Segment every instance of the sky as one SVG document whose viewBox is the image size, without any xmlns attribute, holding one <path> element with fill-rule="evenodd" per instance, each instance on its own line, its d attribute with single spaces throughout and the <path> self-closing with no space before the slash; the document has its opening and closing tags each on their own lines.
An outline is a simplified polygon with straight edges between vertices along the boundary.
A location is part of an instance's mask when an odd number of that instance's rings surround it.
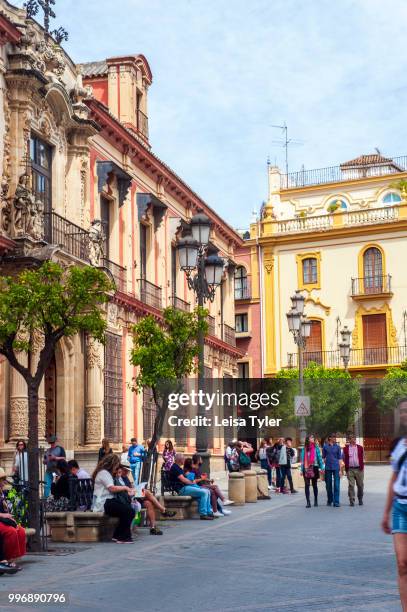
<svg viewBox="0 0 407 612">
<path fill-rule="evenodd" d="M 144 53 L 153 72 L 153 83 L 149 91 L 149 115 L 150 141 L 154 152 L 176 171 L 206 202 L 234 227 L 246 228 L 267 196 L 267 159 L 284 169 L 285 159 L 282 130 L 271 126 L 287 124 L 288 128 L 290 171 L 335 165 L 379 148 L 382 153 L 390 156 L 407 155 L 405 140 L 405 110 L 407 106 L 407 61 L 406 44 L 407 2 L 402 0 L 249 0 L 63 0 L 56 0 L 54 27 L 61 25 L 69 31 L 69 41 L 63 45 L 76 63 L 120 55 Z"/>
</svg>

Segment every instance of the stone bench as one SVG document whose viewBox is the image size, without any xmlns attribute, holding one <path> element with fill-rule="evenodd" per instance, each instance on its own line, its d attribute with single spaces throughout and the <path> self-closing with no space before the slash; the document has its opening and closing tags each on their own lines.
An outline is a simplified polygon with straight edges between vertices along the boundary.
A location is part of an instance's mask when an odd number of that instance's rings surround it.
<svg viewBox="0 0 407 612">
<path fill-rule="evenodd" d="M 172 494 L 166 494 L 160 497 L 160 501 L 168 510 L 176 512 L 176 515 L 170 519 L 167 519 L 157 512 L 157 517 L 161 520 L 175 520 L 194 519 L 199 518 L 198 505 L 197 500 L 187 495 L 187 496 Z"/>
<path fill-rule="evenodd" d="M 102 512 L 80 511 L 68 511 L 64 512 L 53 512 L 47 514 L 47 523 L 50 533 L 52 541 L 57 542 L 88 542 L 111 541 L 114 530 L 118 522 L 118 518 L 108 516 Z M 141 512 L 142 515 L 141 526 L 144 526 L 146 519 L 146 512 L 143 508 Z"/>
</svg>

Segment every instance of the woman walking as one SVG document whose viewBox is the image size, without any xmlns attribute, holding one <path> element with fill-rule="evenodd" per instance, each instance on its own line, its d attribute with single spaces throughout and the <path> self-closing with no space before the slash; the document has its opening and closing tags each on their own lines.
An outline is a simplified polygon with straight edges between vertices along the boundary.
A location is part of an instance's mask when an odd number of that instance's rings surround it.
<svg viewBox="0 0 407 612">
<path fill-rule="evenodd" d="M 174 449 L 173 444 L 171 440 L 167 440 L 165 443 L 163 453 L 162 455 L 163 459 L 163 467 L 162 469 L 167 472 L 169 472 L 174 462 L 174 458 L 176 453 Z"/>
<path fill-rule="evenodd" d="M 382 523 L 382 529 L 387 534 L 393 534 L 394 546 L 397 561 L 399 589 L 402 608 L 405 612 L 407 609 L 407 435 L 405 435 L 395 442 L 391 451 L 391 459 L 392 475 L 389 482 L 387 497 Z M 407 429 L 407 398 L 403 398 L 398 404 L 400 423 L 400 427 L 406 431 Z M 392 523 L 390 527 L 390 513 L 392 513 Z"/>
<path fill-rule="evenodd" d="M 262 469 L 267 471 L 267 475 L 269 488 L 271 488 L 272 480 L 272 469 L 268 459 L 267 452 L 267 448 L 269 447 L 269 443 L 264 439 L 261 443 L 259 449 L 256 454 L 259 461 L 260 461 L 260 465 Z"/>
<path fill-rule="evenodd" d="M 301 472 L 304 478 L 305 485 L 306 507 L 311 508 L 310 495 L 310 485 L 312 485 L 314 496 L 314 506 L 318 506 L 318 487 L 317 483 L 320 476 L 320 472 L 324 472 L 324 465 L 319 445 L 316 442 L 314 435 L 311 434 L 306 438 L 304 447 L 301 452 Z"/>
</svg>

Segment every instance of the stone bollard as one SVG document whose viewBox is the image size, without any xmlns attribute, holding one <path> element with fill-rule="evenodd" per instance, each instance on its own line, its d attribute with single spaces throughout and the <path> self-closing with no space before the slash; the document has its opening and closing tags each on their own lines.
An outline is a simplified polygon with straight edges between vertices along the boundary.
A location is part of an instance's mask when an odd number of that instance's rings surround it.
<svg viewBox="0 0 407 612">
<path fill-rule="evenodd" d="M 243 472 L 229 472 L 228 489 L 228 498 L 233 501 L 235 506 L 244 505 L 245 501 L 245 480 Z"/>
<path fill-rule="evenodd" d="M 243 470 L 245 485 L 245 503 L 253 503 L 257 502 L 257 473 L 253 470 Z"/>
<path fill-rule="evenodd" d="M 257 479 L 257 499 L 269 499 L 271 498 L 269 493 L 267 471 L 262 469 L 256 469 Z"/>
<path fill-rule="evenodd" d="M 304 488 L 304 479 L 301 472 L 301 464 L 297 464 L 297 465 L 291 467 L 291 471 L 293 480 L 293 483 L 294 489 L 298 490 L 300 488 Z"/>
</svg>

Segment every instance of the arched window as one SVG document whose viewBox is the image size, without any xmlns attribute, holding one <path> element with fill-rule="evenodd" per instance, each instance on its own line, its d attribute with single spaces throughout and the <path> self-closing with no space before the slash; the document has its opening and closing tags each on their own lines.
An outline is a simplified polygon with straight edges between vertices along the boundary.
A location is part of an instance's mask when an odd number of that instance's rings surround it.
<svg viewBox="0 0 407 612">
<path fill-rule="evenodd" d="M 249 297 L 248 284 L 247 273 L 246 269 L 242 266 L 238 266 L 235 271 L 235 298 L 236 300 L 248 298 Z"/>
<path fill-rule="evenodd" d="M 365 293 L 377 293 L 381 292 L 383 285 L 383 264 L 381 251 L 376 247 L 370 247 L 363 253 L 363 264 L 364 278 L 363 280 Z"/>
<path fill-rule="evenodd" d="M 329 203 L 327 207 L 328 212 L 333 212 L 336 210 L 347 210 L 348 206 L 347 202 L 342 199 L 338 198 L 336 199 L 332 199 Z"/>
<path fill-rule="evenodd" d="M 304 285 L 311 284 L 316 284 L 318 281 L 318 275 L 317 258 L 307 258 L 302 260 L 303 282 Z"/>
<path fill-rule="evenodd" d="M 398 193 L 394 192 L 390 192 L 385 195 L 382 200 L 384 204 L 392 204 L 401 202 L 401 197 Z"/>
</svg>

